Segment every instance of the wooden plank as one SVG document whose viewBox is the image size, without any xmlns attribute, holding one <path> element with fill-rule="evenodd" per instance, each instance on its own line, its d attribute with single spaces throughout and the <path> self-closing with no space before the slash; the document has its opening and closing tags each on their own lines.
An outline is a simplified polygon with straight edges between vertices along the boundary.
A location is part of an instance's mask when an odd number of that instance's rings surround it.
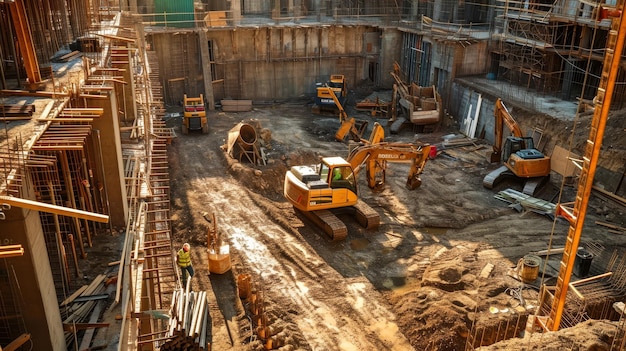
<svg viewBox="0 0 626 351">
<path fill-rule="evenodd" d="M 557 254 L 562 254 L 564 251 L 564 247 L 559 247 L 561 248 L 553 248 L 545 250 L 534 252 L 534 254 L 539 256 Z"/>
<path fill-rule="evenodd" d="M 85 219 L 103 223 L 108 223 L 109 219 L 109 216 L 66 207 L 49 204 L 25 199 L 1 195 L 0 196 L 0 203 L 5 203 L 12 206 L 46 212 L 58 214 L 71 217 Z"/>
<path fill-rule="evenodd" d="M 606 196 L 622 204 L 622 205 L 626 205 L 626 198 L 621 197 L 605 190 L 596 186 L 593 186 L 592 188 L 593 190 L 598 192 L 605 196 Z"/>
<path fill-rule="evenodd" d="M 109 323 L 95 323 L 98 321 L 102 308 L 102 303 L 97 303 L 91 314 L 89 319 L 89 323 L 81 324 L 78 325 L 84 327 L 87 329 L 84 334 L 80 344 L 79 350 L 87 350 L 91 343 L 94 334 L 95 328 L 108 327 Z"/>
<path fill-rule="evenodd" d="M 614 273 L 612 272 L 608 272 L 599 275 L 583 279 L 573 282 L 568 285 L 573 286 L 578 286 L 586 283 L 604 278 L 609 277 Z"/>
<path fill-rule="evenodd" d="M 88 285 L 83 285 L 82 287 L 77 290 L 71 295 L 63 301 L 60 305 L 60 307 L 62 307 L 70 303 L 81 294 L 88 288 Z"/>
<path fill-rule="evenodd" d="M 97 328 L 101 328 L 110 326 L 110 323 L 101 323 L 91 322 L 89 323 L 64 323 L 63 326 L 64 331 L 69 332 L 74 332 L 80 330 L 85 330 Z M 86 350 L 86 348 L 80 348 L 80 350 Z"/>
<path fill-rule="evenodd" d="M 595 221 L 595 224 L 606 227 L 616 230 L 622 231 L 626 231 L 626 227 L 622 227 L 612 223 L 599 221 Z"/>
<path fill-rule="evenodd" d="M 565 177 L 573 177 L 578 173 L 578 169 L 571 160 L 574 159 L 581 159 L 581 157 L 571 152 L 556 144 L 551 156 L 551 169 L 557 173 Z"/>
<path fill-rule="evenodd" d="M 13 340 L 13 341 L 3 348 L 0 349 L 2 351 L 14 351 L 21 347 L 23 345 L 29 340 L 30 340 L 30 334 L 28 334 L 24 333 L 17 338 Z"/>
<path fill-rule="evenodd" d="M 123 41 L 130 43 L 135 43 L 135 39 L 133 39 L 117 36 L 105 34 L 103 34 L 93 33 L 96 35 L 101 36 L 107 39 L 111 39 Z M 118 48 L 115 49 L 118 50 Z"/>
<path fill-rule="evenodd" d="M 104 109 L 102 108 L 92 107 L 89 107 L 85 108 L 67 108 L 63 109 L 62 114 L 96 114 L 100 116 L 104 114 Z"/>
<path fill-rule="evenodd" d="M 73 303 L 78 303 L 90 301 L 101 300 L 106 299 L 110 296 L 107 294 L 100 294 L 96 295 L 82 295 L 74 299 Z"/>
<path fill-rule="evenodd" d="M 6 95 L 13 96 L 11 95 L 24 96 L 31 96 L 38 97 L 53 98 L 61 96 L 69 96 L 71 93 L 53 92 L 40 91 L 32 92 L 24 90 L 4 90 L 0 90 L 0 95 Z"/>
</svg>

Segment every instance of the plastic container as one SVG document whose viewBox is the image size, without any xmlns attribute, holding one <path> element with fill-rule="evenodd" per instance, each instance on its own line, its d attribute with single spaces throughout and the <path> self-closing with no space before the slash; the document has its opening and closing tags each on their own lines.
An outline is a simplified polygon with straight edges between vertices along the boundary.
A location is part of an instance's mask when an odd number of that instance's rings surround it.
<svg viewBox="0 0 626 351">
<path fill-rule="evenodd" d="M 231 269 L 231 263 L 228 245 L 224 245 L 219 248 L 219 253 L 209 250 L 208 254 L 209 272 L 217 274 L 223 274 Z"/>
<path fill-rule="evenodd" d="M 593 254 L 583 248 L 578 248 L 575 261 L 574 268 L 574 273 L 580 278 L 586 277 L 589 273 L 591 265 L 593 258 Z"/>
</svg>

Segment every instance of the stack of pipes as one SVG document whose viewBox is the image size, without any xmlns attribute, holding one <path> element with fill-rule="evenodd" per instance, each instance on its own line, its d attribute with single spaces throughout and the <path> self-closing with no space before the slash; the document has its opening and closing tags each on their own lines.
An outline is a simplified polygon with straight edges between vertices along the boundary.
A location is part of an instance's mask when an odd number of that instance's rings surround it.
<svg viewBox="0 0 626 351">
<path fill-rule="evenodd" d="M 160 351 L 171 351 L 169 350 L 183 351 L 210 350 L 211 326 L 212 321 L 210 316 L 206 290 L 197 292 L 180 289 L 174 291 L 173 296 L 167 335 L 170 339 L 160 347 Z"/>
</svg>

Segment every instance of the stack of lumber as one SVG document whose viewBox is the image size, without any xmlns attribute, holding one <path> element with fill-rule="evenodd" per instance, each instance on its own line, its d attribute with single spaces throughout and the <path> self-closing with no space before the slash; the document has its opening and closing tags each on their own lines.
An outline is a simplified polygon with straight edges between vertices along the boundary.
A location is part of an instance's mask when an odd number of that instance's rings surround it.
<svg viewBox="0 0 626 351">
<path fill-rule="evenodd" d="M 96 323 L 99 319 L 109 295 L 105 292 L 107 276 L 104 273 L 96 277 L 89 285 L 85 285 L 80 288 L 60 304 L 60 310 L 62 315 L 66 341 L 67 346 L 78 340 L 76 333 L 81 330 L 88 330 L 83 335 L 81 345 L 87 345 L 88 348 L 93 334 L 93 328 L 107 326 L 103 324 Z"/>
<path fill-rule="evenodd" d="M 468 146 L 472 145 L 476 146 L 477 139 L 459 136 L 455 136 L 450 138 L 445 138 L 442 144 L 443 148 L 448 149 L 452 148 Z"/>
<path fill-rule="evenodd" d="M 31 104 L 0 104 L 0 120 L 5 120 L 30 119 L 35 111 L 35 106 Z"/>
<path fill-rule="evenodd" d="M 223 99 L 221 101 L 222 111 L 227 112 L 246 112 L 252 110 L 252 100 L 229 100 Z"/>
<path fill-rule="evenodd" d="M 530 211 L 549 216 L 555 216 L 556 204 L 540 199 L 528 195 L 513 189 L 507 189 L 497 193 L 494 197 L 497 199 L 510 203 L 510 207 L 516 208 L 520 206 L 525 210 Z"/>
<path fill-rule="evenodd" d="M 210 350 L 210 344 L 212 332 L 212 320 L 210 316 L 207 295 L 206 291 L 194 292 L 188 292 L 182 289 L 174 291 L 167 335 L 170 338 L 160 347 L 160 351 L 187 351 Z"/>
</svg>

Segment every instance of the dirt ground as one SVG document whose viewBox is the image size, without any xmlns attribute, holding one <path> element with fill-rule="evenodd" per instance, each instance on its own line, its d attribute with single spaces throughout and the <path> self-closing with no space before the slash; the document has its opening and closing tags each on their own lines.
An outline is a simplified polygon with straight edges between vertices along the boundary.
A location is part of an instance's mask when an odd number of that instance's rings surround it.
<svg viewBox="0 0 626 351">
<path fill-rule="evenodd" d="M 251 331 L 258 323 L 245 315 L 251 305 L 238 297 L 237 279 L 248 273 L 263 299 L 268 325 L 285 345 L 280 350 L 464 350 L 471 327 L 487 327 L 497 321 L 535 312 L 540 282 L 555 278 L 557 271 L 546 268 L 534 285 L 523 285 L 513 271 L 521 257 L 535 251 L 563 245 L 569 224 L 531 212 L 517 212 L 493 197 L 496 192 L 511 187 L 521 192 L 521 185 L 509 183 L 491 191 L 482 186 L 483 175 L 498 166 L 487 162 L 490 146 L 479 141 L 474 145 L 443 150 L 440 145 L 444 137 L 458 133 L 458 127 L 449 118 L 433 133 L 419 134 L 408 128 L 393 136 L 386 130 L 387 141 L 419 141 L 439 145 L 439 156 L 427 163 L 421 187 L 411 192 L 404 187 L 408 165 L 390 164 L 384 189 L 375 193 L 367 187 L 363 174 L 359 176 L 360 197 L 381 215 L 381 225 L 375 232 L 362 229 L 352 218 L 343 218 L 349 231 L 346 241 L 333 243 L 312 222 L 298 216 L 282 195 L 284 174 L 292 165 L 315 164 L 320 156 L 347 156 L 348 145 L 333 140 L 340 123 L 337 117 L 312 114 L 307 101 L 255 106 L 253 111 L 242 113 L 216 112 L 210 116 L 210 133 L 180 135 L 181 117 L 167 117 L 167 122 L 178 134 L 170 149 L 171 194 L 175 247 L 189 241 L 196 272 L 192 288 L 212 293 L 213 350 L 262 350 L 262 343 Z M 519 349 L 557 350 L 567 346 L 574 350 L 608 350 L 615 325 L 608 322 L 594 321 L 550 335 L 533 333 L 509 343 L 500 343 L 480 350 L 505 350 L 509 344 Z M 582 242 L 608 251 L 625 249 L 626 237 L 608 233 L 606 228 L 593 224 L 598 219 L 624 226 L 623 209 L 602 198 L 592 198 Z M 254 165 L 232 159 L 223 150 L 229 130 L 242 121 L 256 127 L 258 142 L 267 156 L 267 165 Z M 208 275 L 206 242 L 207 222 L 201 217 L 204 211 L 215 213 L 220 237 L 229 244 L 232 268 L 228 273 Z M 552 121 L 546 126 L 553 142 L 567 140 L 572 131 L 567 122 Z M 612 131 L 611 149 L 624 151 L 623 123 L 615 122 L 606 129 Z M 539 196 L 553 202 L 560 192 L 555 179 Z M 349 115 L 386 125 L 387 121 L 348 109 Z M 576 139 L 586 140 L 588 133 L 582 121 Z M 565 186 L 562 199 L 573 199 L 574 187 Z M 600 258 L 594 261 L 591 272 L 603 272 Z M 528 114 L 522 123 L 533 123 L 539 116 Z M 511 291 L 521 291 L 524 305 Z"/>
</svg>

